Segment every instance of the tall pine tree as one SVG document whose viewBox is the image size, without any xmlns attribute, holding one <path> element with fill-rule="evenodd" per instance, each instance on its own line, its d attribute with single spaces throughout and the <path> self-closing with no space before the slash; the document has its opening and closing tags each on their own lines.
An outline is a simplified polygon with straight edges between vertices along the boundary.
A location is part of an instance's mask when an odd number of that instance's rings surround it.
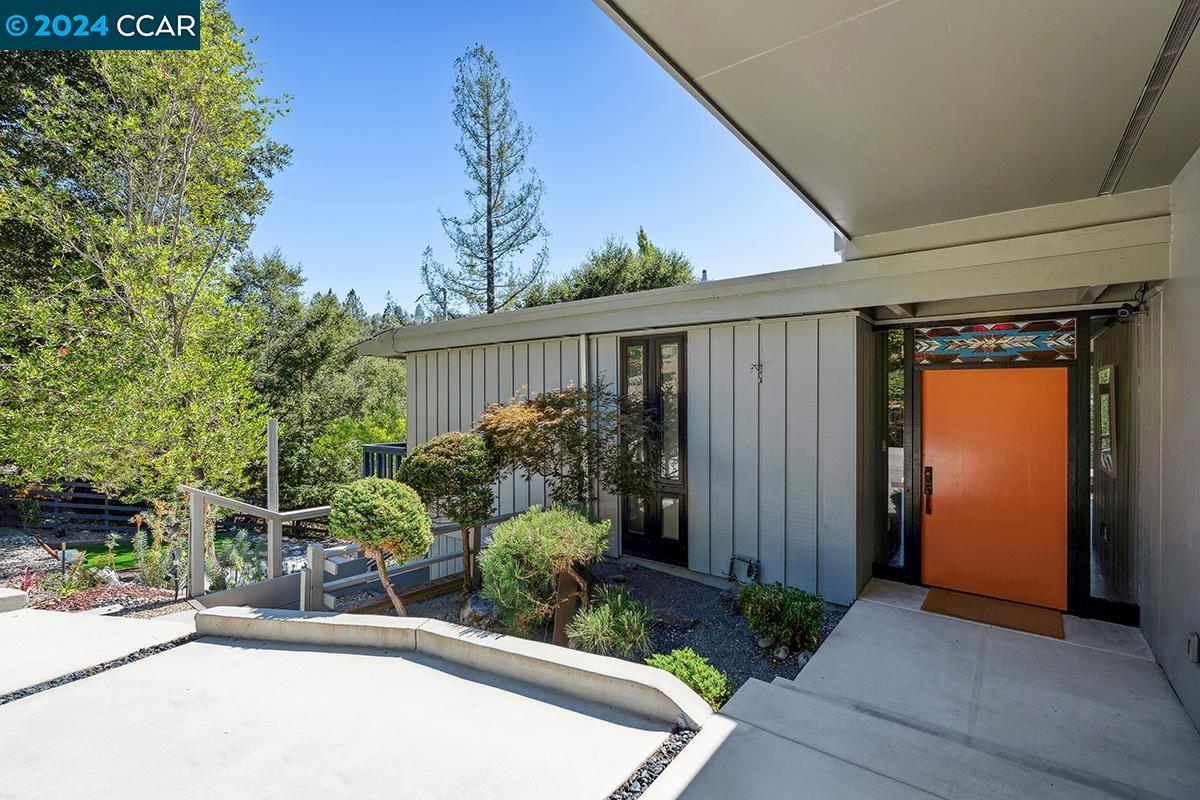
<svg viewBox="0 0 1200 800">
<path fill-rule="evenodd" d="M 442 224 L 454 252 L 454 267 L 439 263 L 430 247 L 423 253 L 422 272 L 431 307 L 445 317 L 474 313 L 492 313 L 518 305 L 525 292 L 542 276 L 548 256 L 547 237 L 539 207 L 544 186 L 526 160 L 533 133 L 520 122 L 510 97 L 510 86 L 492 52 L 477 44 L 456 60 L 453 118 L 462 135 L 455 149 L 465 162 L 469 211 L 464 217 L 441 215 Z M 518 257 L 534 247 L 538 247 L 525 265 L 518 265 Z"/>
</svg>

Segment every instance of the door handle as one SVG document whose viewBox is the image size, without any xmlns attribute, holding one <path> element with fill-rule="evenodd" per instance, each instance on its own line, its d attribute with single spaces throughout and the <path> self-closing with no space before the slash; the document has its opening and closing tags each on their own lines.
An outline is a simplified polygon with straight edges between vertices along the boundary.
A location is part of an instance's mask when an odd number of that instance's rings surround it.
<svg viewBox="0 0 1200 800">
<path fill-rule="evenodd" d="M 930 515 L 932 511 L 933 479 L 933 468 L 927 465 L 924 469 L 924 474 L 923 491 L 925 503 L 925 514 Z"/>
</svg>

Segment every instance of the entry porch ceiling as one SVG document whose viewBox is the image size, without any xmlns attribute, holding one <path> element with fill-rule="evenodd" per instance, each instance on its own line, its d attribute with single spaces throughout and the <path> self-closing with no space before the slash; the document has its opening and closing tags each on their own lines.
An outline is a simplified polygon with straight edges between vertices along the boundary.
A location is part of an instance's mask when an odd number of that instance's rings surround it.
<svg viewBox="0 0 1200 800">
<path fill-rule="evenodd" d="M 595 0 L 599 5 L 822 215 L 850 237 L 1096 196 L 1179 6 L 1179 0 L 649 0 Z M 1116 190 L 1120 192 L 1170 183 L 1200 143 L 1200 46 L 1186 49 Z"/>
</svg>

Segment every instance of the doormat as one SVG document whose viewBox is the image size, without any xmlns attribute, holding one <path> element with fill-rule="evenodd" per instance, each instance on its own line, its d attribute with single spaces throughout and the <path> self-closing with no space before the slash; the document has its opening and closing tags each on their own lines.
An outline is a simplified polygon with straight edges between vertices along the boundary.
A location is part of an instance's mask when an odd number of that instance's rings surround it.
<svg viewBox="0 0 1200 800">
<path fill-rule="evenodd" d="M 930 588 L 921 608 L 925 611 L 1061 639 L 1065 637 L 1061 611 L 937 588 Z"/>
</svg>

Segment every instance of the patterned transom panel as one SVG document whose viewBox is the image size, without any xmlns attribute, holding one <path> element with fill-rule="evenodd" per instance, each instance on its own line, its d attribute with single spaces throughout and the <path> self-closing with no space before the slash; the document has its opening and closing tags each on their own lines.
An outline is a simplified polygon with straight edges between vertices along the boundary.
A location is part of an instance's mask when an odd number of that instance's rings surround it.
<svg viewBox="0 0 1200 800">
<path fill-rule="evenodd" d="M 1074 360 L 1076 355 L 1076 324 L 1074 318 L 1026 321 L 1015 321 L 922 328 L 916 328 L 914 355 L 916 365 L 1061 361 Z"/>
</svg>

